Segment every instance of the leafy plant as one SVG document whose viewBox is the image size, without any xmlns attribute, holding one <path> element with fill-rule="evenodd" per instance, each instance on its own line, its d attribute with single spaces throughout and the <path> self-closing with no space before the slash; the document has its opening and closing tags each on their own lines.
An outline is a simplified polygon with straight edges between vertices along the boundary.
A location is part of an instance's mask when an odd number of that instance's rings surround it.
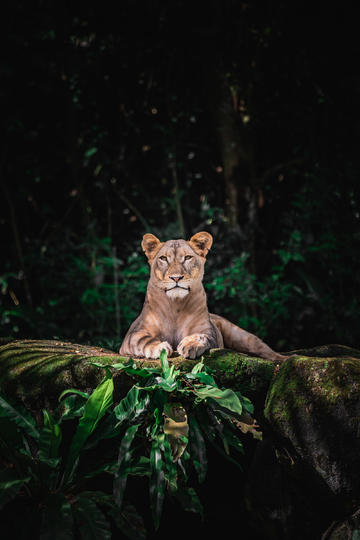
<svg viewBox="0 0 360 540">
<path fill-rule="evenodd" d="M 43 410 L 43 426 L 39 427 L 28 412 L 0 397 L 0 453 L 2 464 L 0 475 L 1 507 L 12 503 L 31 505 L 42 518 L 33 527 L 40 538 L 49 538 L 56 529 L 62 538 L 73 538 L 76 531 L 84 538 L 111 538 L 111 528 L 116 526 L 130 538 L 142 538 L 146 535 L 143 522 L 135 508 L 127 503 L 124 496 L 129 476 L 141 476 L 148 480 L 150 504 L 155 528 L 159 527 L 165 495 L 176 498 L 185 510 L 202 514 L 202 505 L 190 481 L 193 471 L 198 477 L 200 483 L 204 481 L 207 469 L 206 442 L 211 443 L 224 456 L 238 466 L 237 454 L 243 451 L 239 436 L 239 423 L 254 410 L 249 400 L 231 389 L 218 388 L 210 369 L 200 362 L 188 373 L 169 365 L 165 351 L 162 351 L 159 368 L 140 367 L 132 359 L 111 366 L 94 364 L 106 370 L 105 378 L 90 395 L 70 388 L 60 396 L 61 406 L 52 414 Z M 114 382 L 109 368 L 124 372 L 138 380 L 118 404 L 113 403 Z"/>
<path fill-rule="evenodd" d="M 127 477 L 132 474 L 148 476 L 150 500 L 155 528 L 159 526 L 165 492 L 166 490 L 181 503 L 185 510 L 202 513 L 202 506 L 194 489 L 187 484 L 192 467 L 196 472 L 201 483 L 205 478 L 207 468 L 206 441 L 213 445 L 224 456 L 238 466 L 238 462 L 233 456 L 231 450 L 242 453 L 243 449 L 238 436 L 239 430 L 238 423 L 244 419 L 244 414 L 253 413 L 253 406 L 247 398 L 232 390 L 219 388 L 216 383 L 211 370 L 200 362 L 188 373 L 169 365 L 165 350 L 160 355 L 160 367 L 150 368 L 138 367 L 133 359 L 110 366 L 96 365 L 107 369 L 112 368 L 140 378 L 143 382 L 134 385 L 123 400 L 114 408 L 103 427 L 103 433 L 99 436 L 113 436 L 123 422 L 127 426 L 123 440 L 124 448 L 119 450 L 118 469 L 115 474 L 114 490 L 119 504 L 123 499 Z"/>
<path fill-rule="evenodd" d="M 85 466 L 79 475 L 79 463 L 84 460 L 84 446 L 113 402 L 113 380 L 111 374 L 107 373 L 104 379 L 90 396 L 81 392 L 66 397 L 60 410 L 52 414 L 44 409 L 43 414 L 43 428 L 38 427 L 33 417 L 19 406 L 15 407 L 0 396 L 0 452 L 1 460 L 0 485 L 1 489 L 0 502 L 1 508 L 15 499 L 17 505 L 31 506 L 33 510 L 32 516 L 40 516 L 29 533 L 29 522 L 22 520 L 15 525 L 22 527 L 21 535 L 28 537 L 52 538 L 55 534 L 64 539 L 73 539 L 75 530 L 80 532 L 82 538 L 97 538 L 105 540 L 111 538 L 111 526 L 108 518 L 116 507 L 114 499 L 104 491 L 96 489 L 87 489 L 88 481 L 100 475 L 111 466 L 111 462 L 100 462 L 96 468 Z M 80 415 L 75 432 L 69 445 L 63 439 L 63 434 L 66 430 L 65 423 Z M 121 528 L 121 520 L 125 520 L 127 511 L 133 512 L 131 508 L 121 510 L 115 523 Z M 137 537 L 141 539 L 142 525 Z"/>
</svg>

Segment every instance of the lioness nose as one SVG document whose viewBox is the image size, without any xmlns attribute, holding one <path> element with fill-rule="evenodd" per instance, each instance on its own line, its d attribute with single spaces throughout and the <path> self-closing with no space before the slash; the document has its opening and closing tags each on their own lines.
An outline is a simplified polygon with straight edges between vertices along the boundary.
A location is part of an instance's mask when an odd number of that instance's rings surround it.
<svg viewBox="0 0 360 540">
<path fill-rule="evenodd" d="M 182 275 L 173 275 L 168 277 L 171 277 L 169 278 L 175 281 L 176 282 L 181 281 L 179 280 L 183 279 L 184 276 Z"/>
</svg>

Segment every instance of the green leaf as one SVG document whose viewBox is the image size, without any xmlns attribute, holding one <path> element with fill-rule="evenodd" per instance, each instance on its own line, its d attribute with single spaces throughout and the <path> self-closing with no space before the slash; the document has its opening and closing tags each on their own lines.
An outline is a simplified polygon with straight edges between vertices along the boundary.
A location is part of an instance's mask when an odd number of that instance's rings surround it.
<svg viewBox="0 0 360 540">
<path fill-rule="evenodd" d="M 166 379 L 159 377 L 156 378 L 157 387 L 158 387 L 167 392 L 172 392 L 178 388 L 177 382 L 173 379 L 174 378 L 169 377 Z"/>
<path fill-rule="evenodd" d="M 111 374 L 107 373 L 106 377 L 97 387 L 93 392 L 85 404 L 83 416 L 81 417 L 76 431 L 71 443 L 65 470 L 64 479 L 65 482 L 71 479 L 77 464 L 78 458 L 81 450 L 90 434 L 93 432 L 99 422 L 113 402 L 113 380 Z"/>
<path fill-rule="evenodd" d="M 62 400 L 65 395 L 70 394 L 75 394 L 80 396 L 84 398 L 84 399 L 88 399 L 89 398 L 89 394 L 85 392 L 75 389 L 65 389 L 60 395 L 58 399 L 59 403 Z"/>
<path fill-rule="evenodd" d="M 129 358 L 126 363 L 104 364 L 97 362 L 89 362 L 89 365 L 93 365 L 97 367 L 104 368 L 113 368 L 119 371 L 125 371 L 129 375 L 133 375 L 141 377 L 146 378 L 150 377 L 153 373 L 158 373 L 160 372 L 159 368 L 137 368 L 136 364 L 132 358 Z"/>
<path fill-rule="evenodd" d="M 60 426 L 55 422 L 51 414 L 47 411 L 43 409 L 44 422 L 44 426 L 40 433 L 38 444 L 39 448 L 39 457 L 43 459 L 50 459 L 58 457 L 58 450 L 62 439 L 62 435 Z"/>
<path fill-rule="evenodd" d="M 218 423 L 219 419 L 215 416 L 214 420 L 217 422 L 214 424 L 209 421 L 211 416 L 214 416 L 214 413 L 208 410 L 206 406 L 198 407 L 197 408 L 196 412 L 199 422 L 203 428 L 203 432 L 206 438 L 217 451 L 230 462 L 234 464 L 238 468 L 242 470 L 241 465 L 225 451 L 223 449 L 216 441 L 218 436 L 224 445 L 224 441 L 223 434 L 224 426 L 222 422 Z M 227 443 L 225 440 L 225 447 Z"/>
<path fill-rule="evenodd" d="M 124 460 L 125 461 L 129 461 L 130 456 L 129 451 L 132 443 L 140 425 L 141 424 L 136 424 L 131 426 L 127 429 L 121 442 L 119 448 L 117 465 L 118 467 L 118 472 L 115 474 L 113 486 L 113 491 L 115 502 L 120 509 L 122 505 L 124 491 L 126 486 L 127 474 L 121 473 L 119 470 Z"/>
<path fill-rule="evenodd" d="M 15 408 L 2 397 L 0 395 L 0 417 L 5 417 L 14 422 L 18 426 L 24 430 L 26 434 L 32 437 L 33 439 L 38 440 L 40 435 L 39 431 L 37 428 L 35 421 L 27 411 L 23 410 L 21 407 Z"/>
<path fill-rule="evenodd" d="M 238 396 L 233 390 L 229 389 L 222 390 L 218 388 L 211 386 L 207 385 L 205 386 L 195 386 L 194 391 L 199 398 L 204 399 L 210 398 L 223 407 L 241 416 L 242 410 L 242 405 Z"/>
<path fill-rule="evenodd" d="M 53 494 L 49 494 L 45 501 L 46 506 L 43 511 L 40 536 L 40 540 L 73 540 L 73 519 L 70 504 L 63 493 L 55 493 Z"/>
<path fill-rule="evenodd" d="M 111 540 L 111 530 L 110 525 L 104 514 L 93 500 L 89 498 L 88 494 L 85 496 L 80 495 L 73 504 L 73 511 L 76 522 L 80 532 L 81 538 L 84 540 Z"/>
<path fill-rule="evenodd" d="M 82 416 L 84 411 L 85 403 L 84 398 L 76 394 L 73 394 L 66 397 L 62 400 L 55 413 L 57 418 L 60 423 L 64 420 L 67 420 Z"/>
<path fill-rule="evenodd" d="M 245 410 L 247 412 L 250 414 L 253 414 L 254 412 L 254 407 L 250 399 L 244 396 L 239 392 L 236 392 L 237 396 L 238 396 L 240 401 L 241 401 L 242 406 Z"/>
<path fill-rule="evenodd" d="M 169 364 L 167 358 L 167 353 L 165 349 L 162 349 L 161 353 L 160 354 L 160 359 L 163 376 L 164 379 L 167 379 L 169 377 L 170 371 Z"/>
<path fill-rule="evenodd" d="M 217 386 L 213 376 L 208 373 L 202 372 L 198 372 L 200 373 L 195 374 L 195 378 L 200 382 L 205 385 L 208 385 L 213 386 L 217 388 Z"/>
<path fill-rule="evenodd" d="M 202 371 L 204 369 L 204 365 L 203 361 L 201 361 L 198 363 L 192 368 L 191 373 L 195 375 Z"/>
<path fill-rule="evenodd" d="M 149 486 L 150 490 L 150 501 L 155 529 L 158 529 L 160 522 L 164 498 L 165 488 L 165 484 L 164 465 L 160 448 L 160 444 L 158 438 L 155 438 L 152 443 L 150 455 L 150 459 L 151 473 Z"/>
<path fill-rule="evenodd" d="M 122 425 L 124 421 L 132 422 L 145 411 L 146 411 L 150 402 L 150 397 L 146 392 L 144 396 L 139 396 L 139 389 L 135 386 L 130 389 L 127 395 L 114 409 L 100 425 L 89 439 L 86 445 L 86 449 L 94 447 L 100 440 L 112 438 L 118 436 L 122 429 Z"/>
<path fill-rule="evenodd" d="M 122 399 L 118 405 L 114 409 L 114 413 L 117 419 L 119 424 L 126 420 L 130 418 L 139 402 L 139 394 L 140 392 L 138 387 L 135 384 L 129 391 L 126 397 Z"/>
<path fill-rule="evenodd" d="M 196 471 L 197 471 L 199 482 L 202 483 L 205 478 L 207 470 L 207 458 L 205 440 L 202 433 L 199 425 L 194 415 L 190 414 L 189 417 L 189 425 L 190 433 L 189 442 L 190 454 Z M 205 424 L 202 429 L 207 429 Z"/>
<path fill-rule="evenodd" d="M 0 507 L 4 506 L 5 504 L 14 499 L 24 484 L 32 478 L 29 476 L 19 478 L 15 471 L 12 469 L 5 469 L 0 472 Z"/>
</svg>

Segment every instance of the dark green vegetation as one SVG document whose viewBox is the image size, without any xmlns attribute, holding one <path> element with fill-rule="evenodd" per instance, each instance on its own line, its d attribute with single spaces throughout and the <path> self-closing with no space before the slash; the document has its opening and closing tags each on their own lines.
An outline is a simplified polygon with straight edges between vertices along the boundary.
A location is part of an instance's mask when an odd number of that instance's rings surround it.
<svg viewBox="0 0 360 540">
<path fill-rule="evenodd" d="M 126 363 L 94 364 L 106 372 L 104 379 L 90 394 L 76 389 L 65 390 L 59 397 L 60 404 L 53 414 L 44 409 L 42 427 L 38 425 L 28 411 L 0 397 L 0 496 L 2 532 L 8 528 L 14 538 L 59 538 L 63 539 L 82 538 L 110 539 L 116 527 L 131 540 L 145 538 L 146 534 L 142 518 L 132 504 L 127 504 L 126 486 L 129 477 L 134 476 L 148 478 L 150 503 L 155 529 L 159 527 L 165 494 L 172 496 L 184 510 L 202 514 L 202 505 L 188 478 L 192 468 L 200 483 L 204 481 L 207 470 L 206 440 L 235 465 L 240 466 L 235 454 L 244 451 L 239 437 L 241 421 L 249 421 L 253 408 L 249 400 L 233 390 L 218 388 L 210 369 L 201 362 L 194 365 L 191 371 L 177 370 L 174 364 L 170 367 L 164 350 L 159 368 L 139 367 L 130 358 Z M 109 369 L 124 372 L 137 381 L 120 401 L 114 404 L 114 379 Z M 145 497 L 142 491 L 140 501 Z"/>
<path fill-rule="evenodd" d="M 360 272 L 359 237 L 359 96 L 357 19 L 351 8 L 283 1 L 263 3 L 234 1 L 199 3 L 126 0 L 118 4 L 13 1 L 4 3 L 3 57 L 1 65 L 2 132 L 5 143 L 1 148 L 1 203 L 0 323 L 2 336 L 60 339 L 104 345 L 116 350 L 130 322 L 141 309 L 149 269 L 139 247 L 142 234 L 149 230 L 163 239 L 188 236 L 204 228 L 213 234 L 215 241 L 206 268 L 205 280 L 211 309 L 265 338 L 277 350 L 332 342 L 356 346 L 359 323 Z"/>
</svg>

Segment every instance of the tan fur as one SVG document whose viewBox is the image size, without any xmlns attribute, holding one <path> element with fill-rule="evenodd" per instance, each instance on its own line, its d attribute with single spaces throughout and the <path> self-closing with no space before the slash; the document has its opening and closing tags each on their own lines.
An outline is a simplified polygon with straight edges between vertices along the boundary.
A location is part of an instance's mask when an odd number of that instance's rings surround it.
<svg viewBox="0 0 360 540">
<path fill-rule="evenodd" d="M 129 328 L 120 349 L 121 355 L 159 359 L 162 348 L 166 350 L 169 357 L 175 351 L 187 358 L 195 358 L 202 355 L 207 349 L 227 347 L 241 352 L 253 354 L 274 361 L 282 361 L 287 358 L 275 352 L 257 337 L 233 324 L 222 317 L 208 312 L 205 291 L 202 284 L 204 270 L 205 258 L 212 244 L 212 236 L 206 232 L 198 232 L 189 241 L 181 240 L 170 240 L 162 244 L 153 234 L 144 234 L 142 247 L 148 259 L 151 270 L 145 301 L 142 312 Z"/>
</svg>

